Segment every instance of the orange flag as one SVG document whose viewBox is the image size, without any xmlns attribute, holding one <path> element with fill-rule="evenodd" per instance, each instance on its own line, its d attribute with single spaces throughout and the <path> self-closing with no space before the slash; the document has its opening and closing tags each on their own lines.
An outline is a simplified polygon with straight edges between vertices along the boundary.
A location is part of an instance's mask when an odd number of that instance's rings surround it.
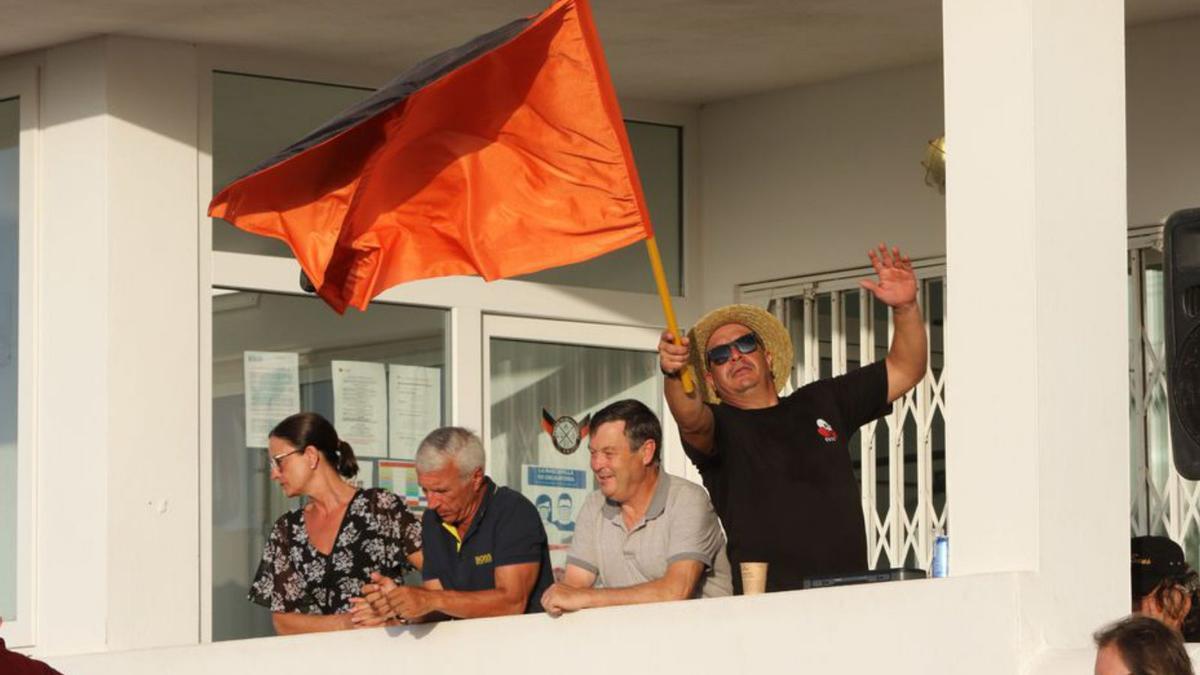
<svg viewBox="0 0 1200 675">
<path fill-rule="evenodd" d="M 362 309 L 380 292 L 405 281 L 447 275 L 475 275 L 494 280 L 585 260 L 652 236 L 651 225 L 626 132 L 587 0 L 559 0 L 543 13 L 517 21 L 422 62 L 368 98 L 225 187 L 211 202 L 208 215 L 225 219 L 245 230 L 285 241 L 320 295 L 339 313 L 349 305 Z"/>
</svg>

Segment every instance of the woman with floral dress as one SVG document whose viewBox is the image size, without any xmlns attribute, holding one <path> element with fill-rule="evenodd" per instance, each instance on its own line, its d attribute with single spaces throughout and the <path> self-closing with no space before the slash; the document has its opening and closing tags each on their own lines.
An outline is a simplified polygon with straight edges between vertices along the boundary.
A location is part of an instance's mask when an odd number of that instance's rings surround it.
<svg viewBox="0 0 1200 675">
<path fill-rule="evenodd" d="M 420 522 L 394 493 L 381 489 L 357 489 L 345 480 L 357 475 L 357 463 L 350 445 L 339 439 L 335 429 L 324 417 L 312 412 L 293 415 L 279 423 L 269 435 L 268 457 L 272 476 L 288 497 L 305 496 L 306 504 L 281 516 L 273 527 L 249 593 L 250 600 L 271 610 L 276 633 L 283 634 L 337 630 L 384 625 L 387 618 L 378 615 L 358 596 L 373 571 L 402 583 L 404 572 L 422 567 Z"/>
</svg>

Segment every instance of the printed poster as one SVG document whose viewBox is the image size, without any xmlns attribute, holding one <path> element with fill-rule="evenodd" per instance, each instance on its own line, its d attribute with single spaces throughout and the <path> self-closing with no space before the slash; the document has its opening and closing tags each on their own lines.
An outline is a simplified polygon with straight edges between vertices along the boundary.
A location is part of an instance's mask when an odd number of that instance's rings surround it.
<svg viewBox="0 0 1200 675">
<path fill-rule="evenodd" d="M 441 426 L 442 375 L 441 368 L 392 364 L 388 368 L 388 456 L 401 459 L 414 457 L 419 443 L 428 433 Z"/>
<path fill-rule="evenodd" d="M 556 579 L 560 579 L 565 569 L 567 556 L 574 534 L 576 517 L 589 492 L 587 475 L 589 471 L 583 470 L 523 464 L 521 491 L 536 506 L 546 531 L 549 545 L 551 562 Z"/>
<path fill-rule="evenodd" d="M 377 465 L 377 475 L 375 487 L 384 488 L 396 494 L 403 499 L 407 508 L 419 519 L 427 506 L 427 502 L 418 484 L 415 461 L 409 460 L 378 460 Z"/>
<path fill-rule="evenodd" d="M 301 411 L 298 353 L 280 352 L 245 351 L 243 362 L 246 448 L 266 448 L 270 431 L 283 419 Z"/>
<path fill-rule="evenodd" d="M 380 363 L 349 361 L 331 361 L 331 370 L 334 404 L 334 425 L 340 437 L 351 445 L 356 455 L 371 457 L 387 457 L 387 389 L 385 364 Z"/>
</svg>

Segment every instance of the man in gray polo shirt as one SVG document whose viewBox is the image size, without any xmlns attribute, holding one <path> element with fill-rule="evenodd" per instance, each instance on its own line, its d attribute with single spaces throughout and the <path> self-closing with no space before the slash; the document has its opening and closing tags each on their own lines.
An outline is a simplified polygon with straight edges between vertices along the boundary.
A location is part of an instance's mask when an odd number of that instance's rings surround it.
<svg viewBox="0 0 1200 675">
<path fill-rule="evenodd" d="M 542 606 L 553 616 L 584 608 L 731 595 L 732 589 L 731 569 L 725 552 L 725 539 L 707 494 L 700 486 L 662 472 L 660 465 L 661 425 L 653 412 L 638 400 L 622 400 L 607 406 L 592 417 L 590 441 L 591 466 L 600 489 L 588 496 L 577 516 L 575 534 L 562 581 L 551 586 L 542 597 Z"/>
</svg>

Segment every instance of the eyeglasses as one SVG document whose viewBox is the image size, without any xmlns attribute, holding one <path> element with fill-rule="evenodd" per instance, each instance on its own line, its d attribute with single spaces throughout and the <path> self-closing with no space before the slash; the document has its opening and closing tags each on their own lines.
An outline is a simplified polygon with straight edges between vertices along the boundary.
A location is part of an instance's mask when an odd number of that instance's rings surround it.
<svg viewBox="0 0 1200 675">
<path fill-rule="evenodd" d="M 709 366 L 723 365 L 732 358 L 733 347 L 737 349 L 741 354 L 749 354 L 755 352 L 760 344 L 759 337 L 752 331 L 728 343 L 715 346 L 707 351 L 706 356 Z"/>
<path fill-rule="evenodd" d="M 294 449 L 290 451 L 269 457 L 269 464 L 277 471 L 282 471 L 281 464 L 283 459 L 293 454 L 304 452 L 303 449 Z"/>
</svg>

